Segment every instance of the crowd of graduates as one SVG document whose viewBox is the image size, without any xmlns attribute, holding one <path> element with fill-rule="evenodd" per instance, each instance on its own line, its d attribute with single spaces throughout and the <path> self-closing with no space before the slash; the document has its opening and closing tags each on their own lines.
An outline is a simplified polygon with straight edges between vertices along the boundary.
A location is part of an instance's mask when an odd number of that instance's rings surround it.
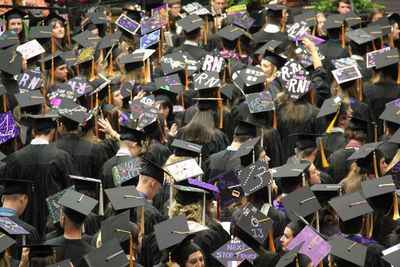
<svg viewBox="0 0 400 267">
<path fill-rule="evenodd" d="M 328 267 L 374 266 L 400 266 L 400 224 L 398 206 L 398 193 L 400 189 L 400 101 L 399 14 L 374 8 L 370 14 L 355 14 L 349 0 L 337 0 L 337 14 L 318 13 L 308 7 L 291 7 L 281 0 L 262 5 L 257 0 L 247 5 L 228 5 L 226 0 L 211 0 L 207 3 L 168 0 L 164 3 L 113 2 L 67 6 L 3 6 L 3 21 L 0 39 L 0 101 L 3 111 L 0 115 L 0 267 L 89 266 L 169 266 L 194 267 L 209 266 L 324 266 Z"/>
</svg>

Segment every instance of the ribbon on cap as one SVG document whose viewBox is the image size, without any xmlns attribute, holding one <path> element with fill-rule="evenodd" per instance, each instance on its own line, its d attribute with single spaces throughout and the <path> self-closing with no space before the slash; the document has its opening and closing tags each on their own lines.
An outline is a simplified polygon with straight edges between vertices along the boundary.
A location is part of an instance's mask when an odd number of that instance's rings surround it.
<svg viewBox="0 0 400 267">
<path fill-rule="evenodd" d="M 393 193 L 393 220 L 398 220 L 399 218 L 399 214 L 398 203 L 396 191 L 394 192 Z"/>
<path fill-rule="evenodd" d="M 327 129 L 326 128 L 326 133 L 330 134 L 331 133 L 335 123 L 339 115 L 339 113 L 340 109 L 339 108 L 335 115 L 333 119 L 330 123 Z"/>
<path fill-rule="evenodd" d="M 7 101 L 6 94 L 4 94 L 3 97 L 3 112 L 7 112 Z"/>
<path fill-rule="evenodd" d="M 219 99 L 221 99 L 221 100 L 218 100 L 219 116 L 220 114 L 219 119 L 219 129 L 223 129 L 223 105 L 222 101 L 221 90 L 219 88 L 217 94 Z"/>
<path fill-rule="evenodd" d="M 358 97 L 359 101 L 363 101 L 363 95 L 362 80 L 361 78 L 360 78 L 356 80 L 356 88 L 358 93 Z"/>
<path fill-rule="evenodd" d="M 371 239 L 373 231 L 373 218 L 372 213 L 370 213 L 366 215 L 366 235 L 368 239 Z"/>
<path fill-rule="evenodd" d="M 68 20 L 66 27 L 67 42 L 69 46 L 70 44 L 71 46 L 71 40 L 70 25 Z"/>
<path fill-rule="evenodd" d="M 54 71 L 55 73 L 54 55 L 55 49 L 55 41 L 54 34 L 55 33 L 51 32 L 51 84 L 54 85 L 55 81 L 55 76 Z"/>
<path fill-rule="evenodd" d="M 274 253 L 276 252 L 276 248 L 275 248 L 273 235 L 272 228 L 271 228 L 268 233 L 269 246 L 269 250 Z"/>
</svg>

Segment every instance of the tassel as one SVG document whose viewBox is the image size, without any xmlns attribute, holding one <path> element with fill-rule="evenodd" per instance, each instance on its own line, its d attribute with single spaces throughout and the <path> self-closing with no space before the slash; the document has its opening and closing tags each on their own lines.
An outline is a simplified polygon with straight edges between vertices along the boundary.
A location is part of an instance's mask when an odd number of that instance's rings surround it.
<svg viewBox="0 0 400 267">
<path fill-rule="evenodd" d="M 76 72 L 79 77 L 80 74 L 80 69 L 78 64 L 76 67 Z"/>
<path fill-rule="evenodd" d="M 394 41 L 393 34 L 392 31 L 389 35 L 389 44 L 390 48 L 394 48 Z"/>
<path fill-rule="evenodd" d="M 145 229 L 144 218 L 145 220 L 144 215 L 144 206 L 142 206 L 141 209 L 141 223 L 140 227 L 141 229 L 141 233 L 144 234 Z"/>
<path fill-rule="evenodd" d="M 282 18 L 281 23 L 282 23 L 281 28 L 281 32 L 285 32 L 286 28 L 286 23 Z"/>
<path fill-rule="evenodd" d="M 372 213 L 370 213 L 366 215 L 366 237 L 369 239 L 371 239 L 373 231 L 373 218 Z"/>
<path fill-rule="evenodd" d="M 95 66 L 94 57 L 93 57 L 91 65 L 91 76 L 90 81 L 93 81 L 95 78 Z"/>
<path fill-rule="evenodd" d="M 376 51 L 377 49 L 375 43 L 375 41 L 372 41 L 372 45 L 373 51 Z"/>
<path fill-rule="evenodd" d="M 226 80 L 226 69 L 224 69 L 223 74 L 223 79 L 222 79 L 225 84 Z"/>
<path fill-rule="evenodd" d="M 159 63 L 162 56 L 162 50 L 161 46 L 162 48 L 162 43 L 161 38 L 158 44 L 158 61 Z"/>
<path fill-rule="evenodd" d="M 326 130 L 326 133 L 330 134 L 339 115 L 339 110 L 338 110 L 335 115 L 335 116 L 331 122 Z"/>
<path fill-rule="evenodd" d="M 396 192 L 394 192 L 393 199 L 393 220 L 398 220 L 399 218 L 399 214 L 398 203 L 397 196 Z"/>
<path fill-rule="evenodd" d="M 359 101 L 363 101 L 363 94 L 362 83 L 362 79 L 357 79 L 356 81 L 356 85 L 357 89 L 356 87 L 358 93 L 358 97 Z"/>
<path fill-rule="evenodd" d="M 189 82 L 188 71 L 189 70 L 185 69 L 185 90 L 188 91 L 189 91 Z"/>
<path fill-rule="evenodd" d="M 378 142 L 378 133 L 377 124 L 376 123 L 372 123 L 374 124 L 374 142 Z"/>
<path fill-rule="evenodd" d="M 3 15 L 3 31 L 6 31 L 7 29 L 7 22 L 5 18 L 5 15 Z"/>
<path fill-rule="evenodd" d="M 384 47 L 384 41 L 382 36 L 380 40 L 381 40 L 381 49 L 385 48 Z"/>
<path fill-rule="evenodd" d="M 109 82 L 108 87 L 108 104 L 111 104 L 112 103 L 112 99 L 111 96 L 112 98 L 111 93 L 111 85 Z"/>
<path fill-rule="evenodd" d="M 319 141 L 320 147 L 320 151 L 322 163 L 322 165 L 325 169 L 326 168 L 330 166 L 326 158 L 326 157 L 323 146 L 322 139 L 321 137 L 320 139 L 320 143 Z"/>
<path fill-rule="evenodd" d="M 207 45 L 208 41 L 208 16 L 206 16 L 205 19 L 204 35 L 204 45 Z"/>
<path fill-rule="evenodd" d="M 104 207 L 103 192 L 103 187 L 101 182 L 100 181 L 99 197 L 99 216 L 104 216 Z"/>
<path fill-rule="evenodd" d="M 272 228 L 271 228 L 268 233 L 269 246 L 269 250 L 274 253 L 276 252 L 276 249 L 275 248 L 273 235 Z"/>
<path fill-rule="evenodd" d="M 274 109 L 273 114 L 273 128 L 276 129 L 277 129 L 277 119 L 276 112 Z"/>
<path fill-rule="evenodd" d="M 323 267 L 323 262 L 322 260 L 319 264 L 319 267 Z"/>
<path fill-rule="evenodd" d="M 238 38 L 237 43 L 237 47 L 238 53 L 241 58 L 242 55 L 241 46 L 240 42 L 240 38 Z"/>
<path fill-rule="evenodd" d="M 129 256 L 130 256 L 129 262 L 129 266 L 132 267 L 133 267 L 133 245 L 132 234 L 130 234 L 130 245 L 129 254 L 130 252 Z"/>
<path fill-rule="evenodd" d="M 345 48 L 345 29 L 343 24 L 342 23 L 341 32 L 342 33 L 341 40 L 342 48 Z"/>
<path fill-rule="evenodd" d="M 228 74 L 230 78 L 232 77 L 232 73 L 231 66 L 230 58 L 228 58 L 228 65 L 227 63 Z"/>
<path fill-rule="evenodd" d="M 111 50 L 109 57 L 109 65 L 108 72 L 109 76 L 113 76 L 113 57 L 112 52 Z"/>
<path fill-rule="evenodd" d="M 400 65 L 398 65 L 398 73 L 397 80 L 397 84 L 400 84 Z"/>
<path fill-rule="evenodd" d="M 223 129 L 223 107 L 222 100 L 218 100 L 218 107 L 220 112 L 219 121 L 219 129 Z M 222 98 L 220 89 L 219 88 L 217 95 L 218 93 L 218 98 Z"/>
<path fill-rule="evenodd" d="M 314 106 L 315 106 L 315 104 L 314 95 L 312 90 L 310 90 L 310 104 Z"/>
<path fill-rule="evenodd" d="M 305 174 L 303 171 L 302 176 L 302 181 L 303 187 L 306 186 L 306 181 Z"/>
<path fill-rule="evenodd" d="M 316 33 L 316 23 L 313 27 L 312 34 L 314 37 Z"/>
<path fill-rule="evenodd" d="M 184 97 L 184 93 L 182 91 L 181 96 L 181 101 L 182 111 L 186 110 L 185 109 Z"/>
<path fill-rule="evenodd" d="M 299 267 L 299 262 L 297 254 L 296 255 L 296 267 Z"/>
<path fill-rule="evenodd" d="M 218 192 L 216 199 L 217 199 L 216 213 L 217 219 L 219 222 L 220 220 L 220 196 Z"/>
<path fill-rule="evenodd" d="M 374 173 L 376 178 L 380 177 L 379 176 L 377 165 L 376 153 L 374 149 L 373 153 L 373 157 Z"/>
<path fill-rule="evenodd" d="M 54 85 L 55 80 L 54 73 L 55 69 L 54 60 L 54 46 L 55 48 L 54 41 L 54 35 L 52 32 L 51 37 L 51 51 L 52 55 L 50 56 L 52 56 L 51 63 L 51 85 Z"/>
<path fill-rule="evenodd" d="M 70 47 L 71 44 L 71 39 L 70 26 L 69 21 L 66 26 L 66 28 L 67 42 Z"/>
<path fill-rule="evenodd" d="M 3 95 L 3 112 L 6 112 L 7 110 L 7 100 L 6 95 Z"/>
<path fill-rule="evenodd" d="M 162 56 L 163 56 L 163 52 L 165 44 L 164 30 L 162 27 L 160 32 L 161 38 L 160 37 L 161 42 L 161 47 L 159 47 L 159 61 Z"/>
<path fill-rule="evenodd" d="M 172 261 L 171 258 L 171 252 L 169 252 L 169 256 L 168 267 L 173 267 Z"/>
</svg>

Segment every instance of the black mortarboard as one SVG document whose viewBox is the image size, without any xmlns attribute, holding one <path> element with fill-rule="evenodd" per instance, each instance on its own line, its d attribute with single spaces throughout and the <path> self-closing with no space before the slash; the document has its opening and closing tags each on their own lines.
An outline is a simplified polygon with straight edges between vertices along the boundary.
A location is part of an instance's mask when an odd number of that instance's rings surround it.
<svg viewBox="0 0 400 267">
<path fill-rule="evenodd" d="M 49 265 L 46 267 L 70 267 L 71 265 L 70 259 L 66 259 L 66 260 L 61 261 L 54 264 Z"/>
<path fill-rule="evenodd" d="M 308 133 L 296 133 L 289 136 L 297 136 L 298 138 L 295 145 L 299 150 L 304 150 L 308 148 L 315 147 L 315 148 L 317 147 L 316 140 L 317 137 L 321 136 L 320 134 Z"/>
<path fill-rule="evenodd" d="M 294 16 L 293 21 L 294 19 L 294 23 L 306 22 L 305 26 L 310 27 L 314 27 L 312 26 L 316 25 L 316 17 L 315 19 L 316 12 L 313 10 L 309 10 Z"/>
<path fill-rule="evenodd" d="M 299 219 L 298 216 L 305 217 L 313 212 L 318 211 L 321 207 L 319 203 L 317 198 L 309 186 L 304 186 L 289 194 L 282 198 L 282 203 L 285 207 L 288 212 L 287 213 L 290 220 L 296 221 Z"/>
<path fill-rule="evenodd" d="M 12 75 L 16 75 L 20 73 L 22 69 L 22 55 L 18 52 L 9 52 L 4 50 L 0 50 L 0 70 L 7 73 Z"/>
<path fill-rule="evenodd" d="M 267 234 L 273 225 L 273 220 L 265 215 L 259 210 L 251 204 L 247 203 L 243 209 L 239 218 L 237 222 L 237 226 L 238 226 L 249 235 L 253 237 L 255 240 L 261 244 L 264 244 L 264 242 L 268 236 Z"/>
<path fill-rule="evenodd" d="M 332 199 L 328 202 L 335 211 L 342 221 L 346 221 L 363 215 L 372 212 L 373 210 L 364 197 L 360 193 L 356 191 L 356 192 L 349 193 Z"/>
<path fill-rule="evenodd" d="M 84 255 L 84 259 L 85 259 L 89 267 L 95 267 L 99 266 L 104 267 L 111 267 L 124 266 L 128 265 L 129 261 L 124 251 L 116 239 L 112 239 L 110 242 L 103 243 L 101 247 L 88 253 Z"/>
<path fill-rule="evenodd" d="M 133 141 L 131 142 L 136 142 L 140 144 L 141 142 L 142 141 L 146 139 L 146 134 L 142 131 L 138 130 L 133 127 L 133 124 L 125 123 L 120 125 L 120 139 L 121 141 L 126 140 Z M 128 120 L 128 122 L 133 122 L 130 120 Z"/>
<path fill-rule="evenodd" d="M 115 33 L 108 35 L 107 35 L 102 38 L 98 47 L 98 49 L 103 49 L 110 48 L 113 46 L 119 45 L 117 44 L 119 43 L 122 33 L 123 32 L 115 32 Z"/>
<path fill-rule="evenodd" d="M 125 64 L 125 69 L 128 71 L 135 69 L 144 65 L 145 60 L 146 60 L 156 51 L 154 50 L 143 50 L 137 49 L 139 50 L 135 50 L 132 54 L 127 54 L 122 56 L 120 60 L 120 64 Z"/>
<path fill-rule="evenodd" d="M 178 190 L 177 191 L 175 195 L 175 198 L 176 202 L 184 206 L 192 204 L 199 203 L 208 192 L 208 191 L 195 187 L 194 187 L 175 184 L 171 186 Z"/>
<path fill-rule="evenodd" d="M 63 24 L 67 21 L 65 19 L 55 12 L 50 12 L 43 21 L 45 25 L 50 25 L 51 22 L 56 21 L 61 21 L 62 25 Z"/>
<path fill-rule="evenodd" d="M 309 168 L 310 163 L 302 163 L 300 164 L 288 164 L 282 165 L 282 166 L 275 169 L 272 169 L 273 177 L 276 178 L 294 178 L 300 176 L 305 170 Z"/>
<path fill-rule="evenodd" d="M 237 123 L 234 131 L 234 135 L 237 136 L 242 136 L 247 135 L 253 137 L 253 138 L 257 136 L 257 125 L 256 125 L 253 123 L 243 120 L 236 120 Z"/>
<path fill-rule="evenodd" d="M 33 126 L 32 126 L 35 131 L 41 131 L 57 127 L 56 121 L 55 121 L 58 116 L 59 115 L 49 114 L 41 114 L 37 115 L 28 115 L 29 118 L 33 119 Z"/>
<path fill-rule="evenodd" d="M 181 52 L 176 52 L 166 55 L 165 55 L 160 59 L 160 63 L 162 71 L 166 75 L 180 71 L 185 69 L 186 64 L 183 56 Z"/>
<path fill-rule="evenodd" d="M 8 30 L 4 32 L 3 33 L 0 38 L 0 48 L 3 49 L 7 48 L 11 46 L 17 45 L 19 44 L 19 40 L 17 32 L 14 30 Z"/>
<path fill-rule="evenodd" d="M 370 198 L 381 195 L 395 192 L 396 188 L 393 179 L 391 175 L 385 175 L 385 176 L 374 179 L 370 179 L 363 181 L 361 181 L 361 187 L 362 193 L 365 198 Z"/>
<path fill-rule="evenodd" d="M 344 14 L 333 14 L 329 16 L 328 16 L 323 27 L 323 28 L 327 30 L 331 29 L 335 29 L 340 28 L 344 26 L 344 22 L 345 16 Z"/>
<path fill-rule="evenodd" d="M 197 74 L 193 75 L 193 79 L 194 89 L 197 90 L 202 90 L 216 88 L 220 87 L 222 85 L 222 81 L 219 78 L 219 74 L 216 72 L 204 72 Z"/>
<path fill-rule="evenodd" d="M 349 262 L 353 263 L 358 266 L 364 266 L 367 252 L 367 247 L 359 243 L 339 235 L 334 235 L 331 241 L 329 242 L 332 247 L 330 254 L 345 260 Z"/>
<path fill-rule="evenodd" d="M 175 138 L 172 143 L 171 145 L 174 149 L 174 154 L 177 156 L 183 156 L 196 157 L 200 155 L 201 155 L 202 145 L 200 145 L 186 141 Z"/>
<path fill-rule="evenodd" d="M 399 55 L 398 49 L 397 48 L 393 48 L 391 49 L 382 53 L 379 53 L 374 56 L 375 63 L 375 67 L 376 69 L 380 69 L 390 65 L 398 64 L 400 60 Z"/>
<path fill-rule="evenodd" d="M 75 49 L 70 51 L 68 51 L 61 54 L 61 56 L 64 60 L 67 65 L 69 66 L 73 66 L 77 64 L 76 53 Z"/>
<path fill-rule="evenodd" d="M 398 13 L 393 12 L 389 14 L 387 15 L 389 16 L 387 16 L 391 25 L 395 24 L 396 23 L 400 23 L 400 14 Z"/>
<path fill-rule="evenodd" d="M 217 35 L 218 35 L 224 39 L 231 41 L 234 41 L 241 37 L 241 36 L 246 34 L 246 32 L 241 28 L 233 25 L 229 25 L 227 26 L 226 26 L 219 31 L 218 31 Z"/>
<path fill-rule="evenodd" d="M 272 40 L 270 41 L 269 41 L 263 45 L 254 52 L 257 55 L 264 55 L 264 54 L 266 50 L 276 53 L 278 53 L 277 50 L 277 48 L 284 42 L 276 40 Z"/>
<path fill-rule="evenodd" d="M 27 13 L 22 10 L 17 8 L 13 8 L 4 13 L 3 15 L 6 21 L 8 21 L 12 19 L 21 19 L 27 15 Z"/>
<path fill-rule="evenodd" d="M 364 133 L 368 133 L 368 129 L 370 122 L 360 118 L 354 117 L 352 117 L 348 125 L 348 128 L 354 131 L 363 131 Z"/>
<path fill-rule="evenodd" d="M 100 37 L 87 30 L 83 32 L 76 35 L 72 37 L 72 40 L 76 42 L 83 47 L 96 46 L 97 44 L 101 39 Z"/>
<path fill-rule="evenodd" d="M 389 107 L 388 105 L 379 117 L 379 119 L 391 122 L 398 124 L 400 124 L 400 108 L 396 107 L 396 105 L 390 105 Z"/>
<path fill-rule="evenodd" d="M 340 107 L 342 102 L 342 98 L 339 96 L 335 96 L 325 100 L 322 105 L 317 115 L 317 119 L 318 118 L 324 117 L 329 115 L 334 114 L 338 111 Z"/>
<path fill-rule="evenodd" d="M 268 61 L 277 67 L 277 69 L 279 69 L 284 66 L 287 61 L 287 59 L 269 50 L 265 50 L 263 57 L 263 59 Z"/>
<path fill-rule="evenodd" d="M 266 16 L 272 18 L 280 18 L 284 15 L 282 14 L 283 9 L 287 9 L 287 7 L 279 4 L 269 4 L 267 5 L 266 6 L 267 10 L 266 12 Z"/>
<path fill-rule="evenodd" d="M 30 28 L 29 37 L 30 40 L 37 39 L 50 39 L 52 36 L 52 26 L 48 25 L 50 26 L 38 26 L 32 27 Z"/>
<path fill-rule="evenodd" d="M 358 45 L 362 45 L 369 42 L 373 41 L 376 38 L 370 34 L 363 29 L 357 29 L 348 32 L 344 35 L 352 41 L 358 44 Z"/>
<path fill-rule="evenodd" d="M 241 144 L 237 151 L 231 156 L 230 160 L 240 158 L 247 155 L 251 152 L 254 151 L 255 147 L 260 140 L 261 137 L 259 136 L 254 138 L 253 138 Z"/>
<path fill-rule="evenodd" d="M 377 20 L 370 23 L 369 25 L 378 25 L 381 30 L 383 35 L 388 35 L 391 31 L 391 26 L 389 21 L 387 17 L 385 15 Z"/>
<path fill-rule="evenodd" d="M 198 29 L 205 24 L 204 20 L 199 16 L 194 14 L 192 15 L 186 16 L 186 17 L 177 21 L 176 24 L 183 28 L 183 30 L 187 33 L 189 33 L 197 29 Z"/>
<path fill-rule="evenodd" d="M 362 22 L 362 18 L 357 15 L 354 11 L 350 11 L 345 14 L 345 21 L 348 27 L 352 27 L 358 25 L 360 25 Z"/>
<path fill-rule="evenodd" d="M 44 104 L 46 101 L 45 96 L 44 98 L 40 91 L 41 90 L 36 90 L 32 91 L 24 93 L 16 94 L 15 97 L 18 103 L 22 108 L 27 107 Z"/>
<path fill-rule="evenodd" d="M 217 186 L 219 191 L 219 195 L 221 203 L 221 207 L 225 207 L 231 204 L 240 200 L 244 197 L 244 193 L 237 175 L 235 170 L 231 169 L 218 175 L 218 176 L 214 177 L 209 180 L 209 183 L 213 184 Z"/>
<path fill-rule="evenodd" d="M 53 56 L 51 54 L 37 61 L 40 63 L 44 63 L 44 66 L 45 70 L 51 70 L 52 68 L 52 63 L 54 67 L 54 69 L 66 63 L 62 56 L 62 52 L 60 51 L 56 51 Z"/>
<path fill-rule="evenodd" d="M 251 88 L 264 83 L 265 82 L 267 78 L 266 76 L 260 67 L 255 66 L 251 66 L 239 71 L 239 75 L 240 79 L 244 82 L 244 86 L 248 88 L 239 88 L 241 89 L 246 93 L 252 93 Z"/>
<path fill-rule="evenodd" d="M 62 121 L 66 119 L 73 122 L 77 126 L 82 123 L 86 121 L 89 116 L 90 115 L 86 112 L 86 108 L 83 107 L 78 105 L 71 107 L 64 107 L 58 110 L 59 115 L 62 117 Z M 74 104 L 76 103 L 72 102 L 70 102 Z"/>
<path fill-rule="evenodd" d="M 111 19 L 101 11 L 96 12 L 90 13 L 89 12 L 88 17 L 93 24 L 97 25 L 106 24 L 111 22 Z"/>
<path fill-rule="evenodd" d="M 276 266 L 277 267 L 285 267 L 292 263 L 293 261 L 298 260 L 298 255 L 300 250 L 304 243 L 302 243 L 298 245 L 297 246 L 286 253 L 281 257 Z"/>
<path fill-rule="evenodd" d="M 362 29 L 375 38 L 376 39 L 381 37 L 383 36 L 383 32 L 382 31 L 378 25 L 371 25 Z"/>
<path fill-rule="evenodd" d="M 1 253 L 11 246 L 16 243 L 16 241 L 4 233 L 0 232 L 0 253 Z"/>
<path fill-rule="evenodd" d="M 33 182 L 25 180 L 9 179 L 4 179 L 0 181 L 0 183 L 4 188 L 3 195 L 21 194 L 25 194 L 28 195 L 32 190 Z"/>
<path fill-rule="evenodd" d="M 166 221 L 154 225 L 154 232 L 156 236 L 157 241 L 159 250 L 163 250 L 164 249 L 178 244 L 184 240 L 186 236 L 190 234 L 188 225 L 186 217 L 183 213 L 170 219 Z"/>
<path fill-rule="evenodd" d="M 83 223 L 86 217 L 93 209 L 97 205 L 98 201 L 94 199 L 76 191 L 72 190 L 69 190 L 64 193 L 64 195 L 59 199 L 58 204 L 62 205 L 64 214 L 70 219 L 77 223 Z"/>
<path fill-rule="evenodd" d="M 156 88 L 158 89 L 162 89 L 165 91 L 172 92 L 175 94 L 174 95 L 179 93 L 182 91 L 183 87 L 178 74 L 171 74 L 173 75 L 162 76 L 164 77 L 159 77 L 154 79 Z"/>
<path fill-rule="evenodd" d="M 268 170 L 268 165 L 263 161 L 260 160 L 238 171 L 238 176 L 241 183 L 241 186 L 246 196 L 254 193 L 260 190 L 269 185 L 273 184 L 272 174 Z"/>
<path fill-rule="evenodd" d="M 107 242 L 115 238 L 120 244 L 130 239 L 131 228 L 130 215 L 129 209 L 124 212 L 109 218 L 101 223 L 101 238 L 102 242 Z"/>
<path fill-rule="evenodd" d="M 59 247 L 59 245 L 55 245 L 37 244 L 32 244 L 28 245 L 23 245 L 23 247 L 25 247 L 29 248 L 29 259 L 36 258 L 42 258 L 50 256 L 53 256 L 55 253 L 53 247 Z"/>
<path fill-rule="evenodd" d="M 131 185 L 133 186 L 129 186 L 117 187 L 109 189 L 105 189 L 105 192 L 107 196 L 112 204 L 112 205 L 115 211 L 116 210 L 128 209 L 145 205 L 145 198 L 141 197 L 135 186 Z"/>
<path fill-rule="evenodd" d="M 312 192 L 313 191 L 317 198 L 320 203 L 327 201 L 331 200 L 330 199 L 338 196 L 341 195 L 342 187 L 340 184 L 316 184 L 312 186 L 311 187 Z"/>
<path fill-rule="evenodd" d="M 381 258 L 390 264 L 394 267 L 399 267 L 400 265 L 399 259 L 400 257 L 400 249 L 398 244 L 395 245 L 383 251 L 384 256 Z M 388 253 L 385 253 L 386 252 Z"/>
<path fill-rule="evenodd" d="M 382 143 L 383 142 L 377 142 L 375 143 L 369 143 L 365 144 L 348 157 L 347 160 L 355 160 L 364 159 L 367 157 L 377 149 Z"/>
<path fill-rule="evenodd" d="M 143 159 L 145 162 L 145 164 L 142 169 L 140 173 L 143 175 L 148 176 L 156 180 L 161 184 L 163 184 L 164 180 L 164 173 L 165 173 L 169 174 L 161 167 L 147 158 L 143 158 Z"/>
</svg>

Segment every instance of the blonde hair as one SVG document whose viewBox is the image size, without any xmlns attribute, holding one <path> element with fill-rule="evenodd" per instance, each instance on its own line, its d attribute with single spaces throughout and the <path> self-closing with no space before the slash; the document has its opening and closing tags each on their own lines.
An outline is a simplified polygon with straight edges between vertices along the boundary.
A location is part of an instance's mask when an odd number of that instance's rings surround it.
<svg viewBox="0 0 400 267">
<path fill-rule="evenodd" d="M 188 221 L 189 220 L 194 221 L 198 223 L 201 223 L 202 219 L 202 208 L 200 203 L 196 203 L 187 205 L 184 205 L 177 203 L 174 199 L 169 209 L 169 217 L 172 218 L 176 216 L 181 214 L 185 214 Z"/>
<path fill-rule="evenodd" d="M 284 122 L 301 124 L 305 121 L 306 117 L 306 113 L 309 106 L 313 108 L 309 103 L 300 101 L 293 101 L 288 94 L 284 91 L 279 93 L 278 94 L 276 98 L 278 105 L 282 105 L 282 118 Z"/>
<path fill-rule="evenodd" d="M 361 174 L 361 170 L 359 166 L 354 162 L 351 166 L 350 170 L 348 174 L 340 183 L 342 186 L 344 192 L 346 193 L 350 193 L 359 190 L 361 187 L 361 181 L 365 180 L 365 174 Z"/>
</svg>

